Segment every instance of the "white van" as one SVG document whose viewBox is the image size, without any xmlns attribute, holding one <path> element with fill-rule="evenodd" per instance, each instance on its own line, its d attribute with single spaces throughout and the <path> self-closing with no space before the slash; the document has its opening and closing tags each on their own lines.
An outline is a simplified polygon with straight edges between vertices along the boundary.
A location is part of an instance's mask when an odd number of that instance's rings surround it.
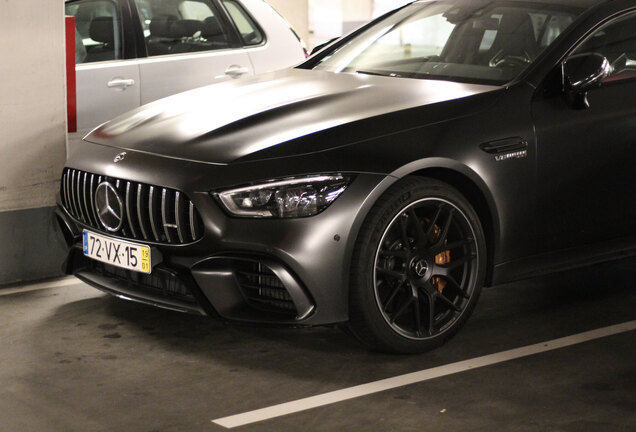
<svg viewBox="0 0 636 432">
<path fill-rule="evenodd" d="M 78 132 L 69 134 L 69 142 L 77 142 L 94 127 L 118 115 L 154 100 L 187 90 L 222 81 L 293 66 L 306 58 L 306 50 L 301 40 L 285 20 L 263 0 L 67 0 L 65 4 L 66 14 L 75 17 L 77 101 Z"/>
</svg>

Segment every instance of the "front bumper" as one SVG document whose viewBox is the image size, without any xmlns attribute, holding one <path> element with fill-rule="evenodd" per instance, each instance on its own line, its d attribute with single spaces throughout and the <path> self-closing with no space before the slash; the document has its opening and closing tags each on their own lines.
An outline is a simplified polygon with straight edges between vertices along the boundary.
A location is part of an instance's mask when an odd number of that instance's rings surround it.
<svg viewBox="0 0 636 432">
<path fill-rule="evenodd" d="M 92 286 L 119 297 L 179 311 L 215 316 L 224 320 L 299 325 L 321 325 L 346 321 L 348 317 L 348 294 L 349 266 L 357 232 L 375 197 L 384 187 L 379 187 L 387 176 L 372 174 L 359 174 L 343 195 L 324 211 L 314 217 L 294 219 L 244 219 L 228 217 L 208 193 L 186 193 L 196 206 L 203 221 L 204 234 L 197 242 L 181 245 L 161 244 L 134 240 L 148 245 L 161 260 L 153 260 L 153 270 L 150 276 L 115 268 L 84 257 L 80 240 L 82 229 L 94 230 L 71 215 L 59 201 L 56 215 L 70 249 L 65 270 Z M 180 188 L 172 184 L 165 187 Z"/>
</svg>

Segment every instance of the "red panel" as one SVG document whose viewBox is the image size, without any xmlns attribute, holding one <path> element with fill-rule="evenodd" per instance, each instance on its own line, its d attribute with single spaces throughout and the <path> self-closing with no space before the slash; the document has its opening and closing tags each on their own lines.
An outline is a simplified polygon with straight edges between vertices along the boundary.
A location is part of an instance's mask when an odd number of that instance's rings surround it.
<svg viewBox="0 0 636 432">
<path fill-rule="evenodd" d="M 68 132 L 77 132 L 77 115 L 76 92 L 75 52 L 75 18 L 72 16 L 66 16 L 65 19 L 66 41 L 66 66 L 67 88 L 67 110 Z"/>
</svg>

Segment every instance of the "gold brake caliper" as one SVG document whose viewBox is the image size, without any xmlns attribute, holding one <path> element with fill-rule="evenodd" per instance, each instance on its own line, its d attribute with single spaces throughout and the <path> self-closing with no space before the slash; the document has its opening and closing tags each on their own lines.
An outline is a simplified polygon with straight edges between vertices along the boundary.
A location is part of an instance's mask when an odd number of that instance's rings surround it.
<svg viewBox="0 0 636 432">
<path fill-rule="evenodd" d="M 450 254 L 450 250 L 447 250 L 440 253 L 435 256 L 435 265 L 447 265 L 451 261 Z M 431 278 L 431 283 L 441 294 L 447 284 L 447 282 L 439 277 L 436 276 Z M 435 243 L 438 239 L 442 230 L 435 224 L 433 232 L 430 239 L 429 239 L 431 243 Z"/>
</svg>

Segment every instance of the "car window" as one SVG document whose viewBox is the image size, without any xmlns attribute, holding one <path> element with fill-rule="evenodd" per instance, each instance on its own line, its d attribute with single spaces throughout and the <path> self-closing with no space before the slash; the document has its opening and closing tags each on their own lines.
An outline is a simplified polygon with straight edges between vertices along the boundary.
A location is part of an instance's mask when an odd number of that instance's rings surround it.
<svg viewBox="0 0 636 432">
<path fill-rule="evenodd" d="M 245 45 L 257 45 L 263 42 L 264 37 L 256 24 L 239 3 L 233 0 L 224 0 L 223 3 L 231 18 L 234 22 L 238 30 Z"/>
<path fill-rule="evenodd" d="M 632 14 L 628 16 L 612 22 L 603 27 L 592 35 L 586 40 L 575 50 L 574 54 L 589 53 L 599 53 L 606 57 L 612 66 L 612 71 L 606 81 L 614 81 L 631 78 L 636 78 L 636 14 Z"/>
<path fill-rule="evenodd" d="M 457 5 L 451 2 L 428 2 L 414 3 L 368 29 L 355 39 L 322 58 L 315 68 L 335 72 L 372 74 L 405 78 L 436 79 L 465 82 L 502 84 L 515 78 L 524 70 L 573 22 L 580 10 L 560 5 L 552 5 L 542 2 L 530 2 L 494 2 L 485 5 L 480 2 L 462 2 Z"/>
<path fill-rule="evenodd" d="M 535 31 L 541 47 L 547 47 L 572 23 L 574 18 L 572 15 L 565 14 L 551 13 L 553 14 L 535 15 L 533 19 L 535 26 Z"/>
<path fill-rule="evenodd" d="M 208 0 L 135 0 L 137 5 L 144 33 L 144 37 L 148 55 L 153 56 L 186 53 L 222 49 L 229 47 L 229 39 L 225 28 L 215 13 L 214 9 Z"/>
<path fill-rule="evenodd" d="M 66 4 L 65 13 L 75 17 L 75 55 L 77 64 L 121 59 L 122 43 L 121 29 L 119 20 L 118 5 L 112 0 L 81 0 Z"/>
<path fill-rule="evenodd" d="M 365 58 L 380 57 L 385 61 L 396 61 L 416 57 L 428 57 L 440 55 L 444 47 L 446 41 L 454 29 L 454 25 L 450 23 L 441 15 L 434 15 L 425 17 L 407 23 L 401 27 L 400 31 L 392 31 L 388 33 L 375 44 L 359 59 L 363 62 Z"/>
</svg>

